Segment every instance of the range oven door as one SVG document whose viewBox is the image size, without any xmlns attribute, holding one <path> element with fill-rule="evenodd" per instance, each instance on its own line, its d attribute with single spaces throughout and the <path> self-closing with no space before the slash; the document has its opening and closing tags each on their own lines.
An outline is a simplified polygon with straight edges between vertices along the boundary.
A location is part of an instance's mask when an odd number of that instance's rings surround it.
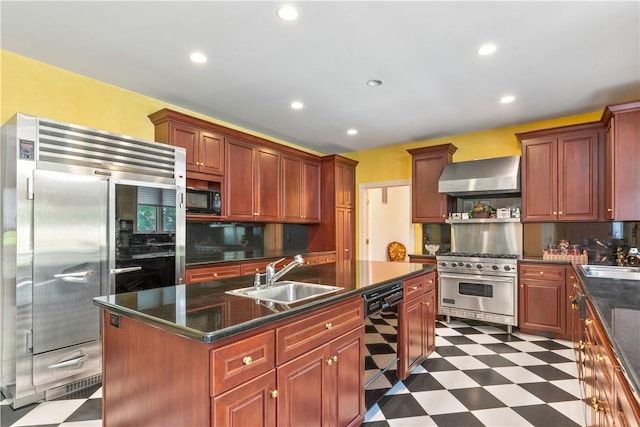
<svg viewBox="0 0 640 427">
<path fill-rule="evenodd" d="M 516 296 L 517 288 L 516 277 L 447 273 L 441 272 L 439 276 L 439 307 L 446 310 L 439 314 L 447 314 L 446 309 L 464 310 L 510 316 L 516 316 Z"/>
</svg>

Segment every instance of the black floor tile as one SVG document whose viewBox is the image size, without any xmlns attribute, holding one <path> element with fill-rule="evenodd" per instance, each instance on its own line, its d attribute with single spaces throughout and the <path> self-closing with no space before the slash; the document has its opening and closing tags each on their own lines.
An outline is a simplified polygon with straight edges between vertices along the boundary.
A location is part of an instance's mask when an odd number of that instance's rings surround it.
<svg viewBox="0 0 640 427">
<path fill-rule="evenodd" d="M 474 357 L 486 365 L 492 368 L 501 367 L 513 366 L 517 366 L 517 364 L 499 355 L 476 355 Z"/>
<path fill-rule="evenodd" d="M 389 427 L 389 424 L 385 421 L 372 421 L 374 422 L 369 422 L 361 424 L 361 427 Z"/>
<path fill-rule="evenodd" d="M 456 366 L 449 362 L 443 358 L 431 358 L 423 362 L 421 366 L 428 372 L 432 372 L 453 370 L 457 370 Z"/>
<path fill-rule="evenodd" d="M 482 334 L 485 333 L 477 329 L 470 327 L 459 327 L 454 330 L 464 335 Z"/>
<path fill-rule="evenodd" d="M 65 420 L 65 422 L 74 422 L 91 420 L 102 419 L 102 399 L 89 399 L 81 405 L 72 415 Z"/>
<path fill-rule="evenodd" d="M 437 346 L 436 351 L 440 356 L 444 357 L 461 356 L 465 356 L 468 354 L 454 345 L 449 346 Z"/>
<path fill-rule="evenodd" d="M 489 344 L 482 344 L 482 345 L 491 350 L 497 353 L 517 353 L 521 351 L 513 347 L 503 343 L 491 343 Z"/>
<path fill-rule="evenodd" d="M 524 366 L 524 368 L 529 370 L 544 379 L 548 381 L 560 380 L 576 378 L 571 375 L 561 370 L 550 365 L 535 365 L 533 366 Z"/>
<path fill-rule="evenodd" d="M 0 406 L 0 418 L 2 426 L 10 426 L 29 412 L 39 404 L 35 403 L 13 410 L 10 405 L 4 405 Z"/>
<path fill-rule="evenodd" d="M 378 403 L 379 406 L 386 419 L 412 417 L 428 415 L 422 407 L 411 394 L 397 394 L 395 395 L 383 397 Z"/>
<path fill-rule="evenodd" d="M 572 349 L 572 347 L 556 342 L 552 340 L 545 340 L 541 341 L 535 341 L 535 344 L 540 346 L 548 350 L 557 350 Z"/>
<path fill-rule="evenodd" d="M 485 427 L 483 423 L 478 420 L 474 415 L 468 412 L 464 412 L 460 413 L 447 414 L 435 415 L 431 415 L 432 420 L 436 423 L 438 427 Z"/>
<path fill-rule="evenodd" d="M 470 344 L 476 344 L 478 343 L 464 336 L 443 336 L 442 338 L 449 342 L 450 342 L 455 345 Z"/>
<path fill-rule="evenodd" d="M 483 386 L 495 385 L 506 384 L 510 384 L 513 382 L 491 369 L 475 369 L 473 370 L 464 370 L 463 372 L 470 377 L 479 384 Z"/>
<path fill-rule="evenodd" d="M 431 375 L 427 373 L 428 374 L 420 374 L 410 375 L 404 382 L 405 387 L 412 392 L 424 391 L 437 390 L 441 390 L 445 388 Z"/>
<path fill-rule="evenodd" d="M 547 405 L 534 405 L 532 406 L 527 406 L 513 407 L 512 409 L 535 426 L 571 427 L 579 427 L 579 425 L 556 410 L 552 407 Z"/>
<path fill-rule="evenodd" d="M 545 362 L 553 364 L 554 363 L 564 363 L 571 362 L 571 360 L 566 358 L 551 351 L 544 351 L 540 352 L 533 352 L 527 353 Z"/>
<path fill-rule="evenodd" d="M 490 409 L 495 408 L 505 407 L 506 405 L 482 387 L 472 387 L 474 388 L 469 388 L 449 390 L 450 393 L 456 397 L 464 406 L 470 410 Z"/>
<path fill-rule="evenodd" d="M 546 403 L 565 401 L 575 401 L 577 398 L 571 394 L 548 382 L 541 382 L 539 383 L 522 383 L 518 385 Z"/>
<path fill-rule="evenodd" d="M 491 334 L 490 336 L 504 342 L 515 342 L 524 341 L 524 340 L 514 335 L 505 333 L 506 334 Z"/>
</svg>

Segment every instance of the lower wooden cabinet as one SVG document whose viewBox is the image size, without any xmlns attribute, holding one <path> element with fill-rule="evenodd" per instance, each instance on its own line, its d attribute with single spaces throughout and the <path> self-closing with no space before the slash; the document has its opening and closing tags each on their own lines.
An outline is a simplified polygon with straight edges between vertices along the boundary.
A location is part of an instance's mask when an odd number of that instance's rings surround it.
<svg viewBox="0 0 640 427">
<path fill-rule="evenodd" d="M 526 263 L 519 266 L 519 327 L 522 332 L 535 334 L 540 333 L 559 339 L 571 339 L 570 330 L 568 329 L 567 314 L 570 309 L 570 303 L 567 297 L 566 272 L 567 268 L 573 269 L 564 265 L 558 266 L 543 264 Z"/>
<path fill-rule="evenodd" d="M 399 318 L 400 318 L 398 343 L 400 359 L 398 373 L 399 379 L 405 379 L 409 373 L 427 358 L 429 354 L 435 350 L 435 317 L 436 313 L 435 298 L 435 272 L 432 272 L 404 281 L 404 300 L 401 305 Z"/>
<path fill-rule="evenodd" d="M 276 374 L 274 369 L 235 388 L 212 399 L 212 410 L 211 419 L 214 426 L 257 426 L 264 427 L 276 425 L 276 404 L 278 395 L 276 385 Z"/>
</svg>

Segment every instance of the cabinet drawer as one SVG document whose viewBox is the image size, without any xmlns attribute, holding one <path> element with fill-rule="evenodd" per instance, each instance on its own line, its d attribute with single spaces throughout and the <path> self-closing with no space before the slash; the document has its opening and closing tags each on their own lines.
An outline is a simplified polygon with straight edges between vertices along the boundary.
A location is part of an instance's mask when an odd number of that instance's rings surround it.
<svg viewBox="0 0 640 427">
<path fill-rule="evenodd" d="M 264 333 L 246 338 L 220 348 L 210 350 L 211 382 L 210 392 L 213 396 L 247 381 L 275 367 L 275 347 L 274 331 L 269 331 Z"/>
<path fill-rule="evenodd" d="M 267 261 L 261 261 L 263 262 L 246 263 L 240 264 L 240 275 L 242 276 L 251 275 L 257 273 L 265 273 L 266 269 Z"/>
<path fill-rule="evenodd" d="M 317 258 L 317 263 L 320 264 L 334 263 L 336 259 L 336 256 L 334 252 L 333 254 L 319 255 L 315 258 Z"/>
<path fill-rule="evenodd" d="M 555 266 L 539 264 L 521 264 L 520 267 L 519 274 L 521 279 L 538 279 L 542 280 L 564 282 L 565 280 L 565 276 L 566 266 Z"/>
<path fill-rule="evenodd" d="M 413 298 L 426 292 L 431 289 L 435 289 L 435 274 L 432 272 L 425 274 L 409 279 L 408 279 L 403 282 L 404 295 L 404 299 L 407 300 Z"/>
<path fill-rule="evenodd" d="M 195 283 L 213 280 L 218 280 L 226 278 L 236 277 L 240 275 L 240 268 L 237 264 L 232 266 L 210 267 L 206 268 L 186 269 L 186 280 L 187 284 L 191 283 Z"/>
<path fill-rule="evenodd" d="M 316 265 L 319 263 L 318 260 L 318 256 L 304 256 L 304 265 L 308 266 L 312 265 Z"/>
<path fill-rule="evenodd" d="M 355 297 L 347 302 L 338 304 L 328 309 L 321 308 L 310 313 L 304 319 L 290 323 L 276 329 L 277 354 L 276 359 L 279 365 L 329 341 L 347 332 L 356 327 L 363 325 L 364 319 L 363 315 L 364 303 L 362 297 Z"/>
</svg>

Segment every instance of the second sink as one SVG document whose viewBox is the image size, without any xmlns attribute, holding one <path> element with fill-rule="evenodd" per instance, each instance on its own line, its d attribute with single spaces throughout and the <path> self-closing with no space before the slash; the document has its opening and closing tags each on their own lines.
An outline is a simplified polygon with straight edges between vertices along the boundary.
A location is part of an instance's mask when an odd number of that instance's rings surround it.
<svg viewBox="0 0 640 427">
<path fill-rule="evenodd" d="M 340 287 L 290 281 L 279 281 L 271 287 L 263 287 L 259 288 L 251 287 L 227 291 L 228 294 L 284 304 L 293 303 L 320 296 L 336 292 L 344 288 Z"/>
</svg>

